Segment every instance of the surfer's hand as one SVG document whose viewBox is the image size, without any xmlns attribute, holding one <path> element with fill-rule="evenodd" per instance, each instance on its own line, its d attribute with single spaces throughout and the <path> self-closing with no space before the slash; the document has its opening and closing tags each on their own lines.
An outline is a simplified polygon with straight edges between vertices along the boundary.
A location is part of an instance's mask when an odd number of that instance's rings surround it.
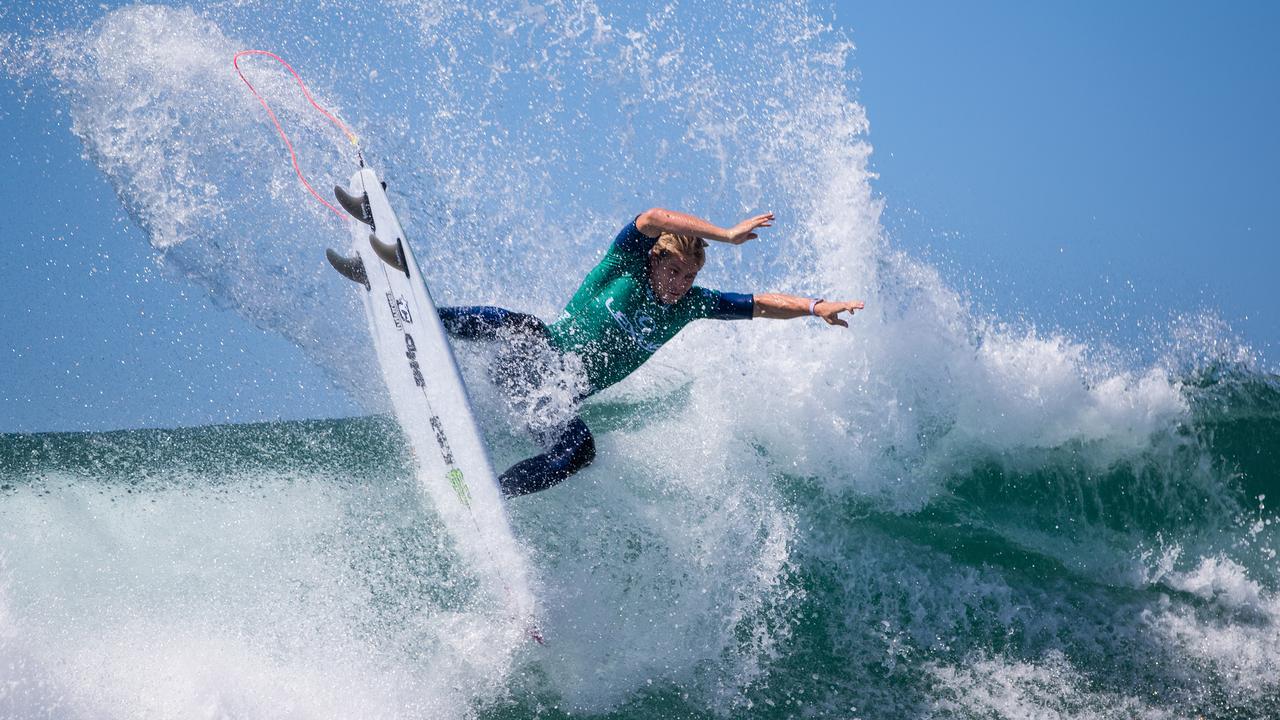
<svg viewBox="0 0 1280 720">
<path fill-rule="evenodd" d="M 742 221 L 726 231 L 724 241 L 736 245 L 757 238 L 758 234 L 754 231 L 759 228 L 772 226 L 774 217 L 772 211 Z"/>
<path fill-rule="evenodd" d="M 847 328 L 849 326 L 847 321 L 839 317 L 839 313 L 846 312 L 851 315 L 855 312 L 864 308 L 864 301 L 855 301 L 835 302 L 823 300 L 815 305 L 813 312 L 830 325 L 836 325 Z"/>
</svg>

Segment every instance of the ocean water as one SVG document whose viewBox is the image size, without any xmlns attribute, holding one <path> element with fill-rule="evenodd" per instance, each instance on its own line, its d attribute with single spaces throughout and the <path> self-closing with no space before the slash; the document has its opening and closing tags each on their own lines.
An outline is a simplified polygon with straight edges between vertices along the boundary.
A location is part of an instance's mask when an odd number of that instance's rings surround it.
<svg viewBox="0 0 1280 720">
<path fill-rule="evenodd" d="M 288 339 L 368 405 L 366 418 L 179 429 L 0 436 L 0 716 L 24 718 L 531 718 L 1264 718 L 1280 707 L 1280 572 L 1274 502 L 1280 481 L 1280 383 L 1213 318 L 1187 318 L 1142 352 L 980 313 L 930 265 L 894 247 L 881 227 L 866 117 L 850 86 L 849 42 L 806 2 L 674 2 L 651 10 L 601 2 L 455 4 L 402 1 L 376 7 L 348 2 L 85 6 L 30 16 L 30 33 L 2 38 L 9 77 L 66 99 L 75 141 L 112 184 L 165 267 L 220 306 Z M 500 304 L 553 317 L 615 230 L 639 208 L 661 204 L 729 218 L 769 205 L 786 229 L 747 250 L 712 253 L 706 284 L 864 298 L 869 306 L 846 333 L 793 323 L 705 323 L 688 329 L 633 377 L 587 404 L 583 414 L 597 435 L 597 463 L 557 488 L 508 505 L 533 573 L 547 645 L 494 638 L 476 578 L 434 516 L 367 367 L 370 358 L 355 295 L 322 263 L 320 237 L 340 245 L 347 232 L 301 190 L 261 109 L 230 68 L 231 54 L 248 46 L 275 49 L 304 71 L 314 92 L 362 135 L 364 156 L 383 172 L 438 300 Z M 285 122 L 317 186 L 347 177 L 354 154 L 272 64 L 245 69 Z M 468 348 L 461 360 L 499 467 L 529 450 L 484 376 L 482 355 Z"/>
</svg>

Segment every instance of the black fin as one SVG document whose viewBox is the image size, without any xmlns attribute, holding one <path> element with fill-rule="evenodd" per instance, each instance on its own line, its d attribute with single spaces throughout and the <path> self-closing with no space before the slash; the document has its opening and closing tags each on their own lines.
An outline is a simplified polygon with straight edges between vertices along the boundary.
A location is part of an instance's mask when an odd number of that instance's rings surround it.
<svg viewBox="0 0 1280 720">
<path fill-rule="evenodd" d="M 409 273 L 405 256 L 400 240 L 396 240 L 394 245 L 382 242 L 376 235 L 371 233 L 369 239 L 372 248 L 379 258 L 396 269 L 401 271 L 409 278 Z"/>
<path fill-rule="evenodd" d="M 372 227 L 374 226 L 371 209 L 369 205 L 367 193 L 357 197 L 352 195 L 339 185 L 334 185 L 334 193 L 337 201 L 349 214 Z"/>
<path fill-rule="evenodd" d="M 364 263 L 358 254 L 350 258 L 344 257 L 332 249 L 326 249 L 326 257 L 335 270 L 348 279 L 363 285 L 367 291 L 371 289 Z"/>
</svg>

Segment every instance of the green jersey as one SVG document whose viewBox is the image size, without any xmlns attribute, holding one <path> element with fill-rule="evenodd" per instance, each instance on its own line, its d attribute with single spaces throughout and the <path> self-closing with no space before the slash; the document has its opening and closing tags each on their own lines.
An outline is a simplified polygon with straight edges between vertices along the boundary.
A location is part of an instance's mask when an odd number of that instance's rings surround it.
<svg viewBox="0 0 1280 720">
<path fill-rule="evenodd" d="M 656 240 L 640 233 L 633 221 L 620 232 L 603 259 L 586 277 L 558 320 L 548 327 L 551 342 L 561 353 L 574 353 L 582 359 L 590 386 L 589 395 L 621 380 L 635 370 L 691 321 L 702 318 L 729 319 L 750 319 L 753 313 L 752 295 L 726 293 L 695 286 L 673 305 L 662 304 L 653 293 L 649 280 L 648 255 Z"/>
</svg>

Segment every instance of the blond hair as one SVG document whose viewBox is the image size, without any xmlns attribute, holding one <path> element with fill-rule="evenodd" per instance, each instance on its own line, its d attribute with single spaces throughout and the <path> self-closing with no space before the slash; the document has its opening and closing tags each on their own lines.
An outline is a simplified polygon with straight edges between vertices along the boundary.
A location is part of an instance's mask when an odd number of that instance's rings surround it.
<svg viewBox="0 0 1280 720">
<path fill-rule="evenodd" d="M 669 255 L 675 255 L 684 259 L 696 262 L 700 268 L 705 262 L 705 254 L 704 250 L 707 246 L 706 242 L 699 237 L 662 232 L 650 252 L 655 259 L 660 259 Z"/>
</svg>

